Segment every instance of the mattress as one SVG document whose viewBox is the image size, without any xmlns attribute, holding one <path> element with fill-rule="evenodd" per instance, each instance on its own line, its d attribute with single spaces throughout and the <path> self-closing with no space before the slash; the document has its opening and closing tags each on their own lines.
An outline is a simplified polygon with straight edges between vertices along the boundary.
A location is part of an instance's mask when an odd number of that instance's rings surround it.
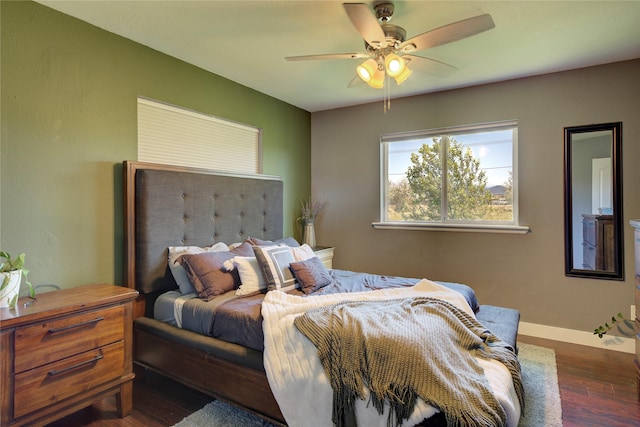
<svg viewBox="0 0 640 427">
<path fill-rule="evenodd" d="M 203 301 L 194 294 L 182 294 L 177 291 L 169 291 L 159 296 L 154 306 L 154 318 L 165 323 L 200 334 L 216 338 L 260 351 L 264 351 L 264 338 L 262 324 L 261 304 L 264 298 L 263 293 L 246 296 L 238 296 L 232 290 L 209 301 Z M 333 269 L 329 271 L 333 283 L 309 295 L 325 295 L 341 293 L 359 292 L 395 288 L 410 287 L 418 283 L 420 279 L 381 275 Z M 473 311 L 477 312 L 479 307 L 475 292 L 469 286 L 450 282 L 436 282 L 462 294 Z M 300 290 L 291 290 L 291 294 L 305 296 Z"/>
</svg>

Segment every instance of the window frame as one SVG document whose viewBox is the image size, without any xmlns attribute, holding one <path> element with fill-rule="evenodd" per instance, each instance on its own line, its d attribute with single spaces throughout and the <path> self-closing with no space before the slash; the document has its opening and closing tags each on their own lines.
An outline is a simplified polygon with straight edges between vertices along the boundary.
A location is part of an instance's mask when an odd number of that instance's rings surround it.
<svg viewBox="0 0 640 427">
<path fill-rule="evenodd" d="M 381 229 L 425 230 L 506 233 L 524 234 L 530 231 L 528 226 L 519 225 L 518 170 L 518 124 L 517 120 L 504 121 L 439 128 L 423 130 L 381 134 L 380 140 L 380 221 L 371 223 L 374 228 Z M 391 143 L 416 139 L 429 139 L 445 135 L 452 136 L 502 130 L 514 129 L 512 141 L 512 179 L 513 217 L 512 221 L 495 221 L 450 219 L 446 217 L 447 174 L 443 172 L 442 200 L 443 198 L 442 213 L 440 220 L 428 221 L 408 221 L 388 220 L 388 201 L 389 167 L 388 148 Z M 442 146 L 445 155 L 442 159 L 444 164 L 442 168 L 446 170 L 447 147 Z"/>
</svg>

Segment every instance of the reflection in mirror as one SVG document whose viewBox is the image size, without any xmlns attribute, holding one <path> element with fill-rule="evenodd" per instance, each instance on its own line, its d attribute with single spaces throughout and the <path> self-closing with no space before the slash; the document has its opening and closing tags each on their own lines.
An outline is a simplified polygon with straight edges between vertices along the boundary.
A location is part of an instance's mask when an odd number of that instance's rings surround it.
<svg viewBox="0 0 640 427">
<path fill-rule="evenodd" d="M 588 277 L 619 280 L 623 279 L 622 219 L 621 158 L 621 122 L 604 124 L 572 127 L 565 128 L 565 273 L 569 276 Z"/>
</svg>

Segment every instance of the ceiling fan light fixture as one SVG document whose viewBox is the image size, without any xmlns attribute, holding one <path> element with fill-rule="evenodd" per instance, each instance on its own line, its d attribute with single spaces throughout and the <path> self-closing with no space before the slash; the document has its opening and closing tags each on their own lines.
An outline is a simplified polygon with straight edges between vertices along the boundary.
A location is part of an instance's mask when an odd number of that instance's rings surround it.
<svg viewBox="0 0 640 427">
<path fill-rule="evenodd" d="M 390 77 L 396 77 L 402 74 L 406 69 L 406 65 L 405 60 L 401 57 L 393 53 L 391 53 L 385 57 L 385 67 Z"/>
<path fill-rule="evenodd" d="M 411 71 L 407 66 L 405 66 L 402 72 L 398 75 L 394 77 L 395 81 L 396 81 L 397 85 L 401 85 L 412 73 L 412 69 Z"/>
<path fill-rule="evenodd" d="M 369 83 L 372 79 L 378 70 L 377 62 L 373 59 L 369 59 L 358 66 L 357 66 L 356 70 L 358 75 L 365 83 Z"/>
<path fill-rule="evenodd" d="M 371 78 L 367 83 L 369 86 L 378 89 L 383 88 L 384 84 L 385 77 L 385 73 L 384 69 L 380 69 L 378 66 L 375 71 Z"/>
</svg>

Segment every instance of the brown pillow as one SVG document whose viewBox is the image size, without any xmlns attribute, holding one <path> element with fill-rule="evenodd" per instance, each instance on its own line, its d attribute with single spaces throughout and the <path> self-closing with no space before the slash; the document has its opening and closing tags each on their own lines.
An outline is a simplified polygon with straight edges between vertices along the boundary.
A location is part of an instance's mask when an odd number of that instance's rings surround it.
<svg viewBox="0 0 640 427">
<path fill-rule="evenodd" d="M 307 260 L 291 263 L 289 266 L 301 288 L 304 293 L 308 294 L 332 283 L 332 280 L 329 272 L 318 257 L 313 257 Z"/>
<path fill-rule="evenodd" d="M 208 301 L 226 292 L 237 288 L 240 284 L 240 279 L 237 269 L 228 272 L 223 266 L 224 262 L 237 256 L 244 256 L 253 255 L 253 248 L 249 243 L 244 243 L 231 251 L 219 252 L 211 252 L 196 254 L 187 254 L 179 258 L 180 263 L 186 272 L 197 293 L 199 298 Z"/>
<path fill-rule="evenodd" d="M 234 254 L 234 256 L 254 256 L 254 252 L 252 244 L 246 241 L 241 244 L 230 251 L 230 252 Z"/>
</svg>

